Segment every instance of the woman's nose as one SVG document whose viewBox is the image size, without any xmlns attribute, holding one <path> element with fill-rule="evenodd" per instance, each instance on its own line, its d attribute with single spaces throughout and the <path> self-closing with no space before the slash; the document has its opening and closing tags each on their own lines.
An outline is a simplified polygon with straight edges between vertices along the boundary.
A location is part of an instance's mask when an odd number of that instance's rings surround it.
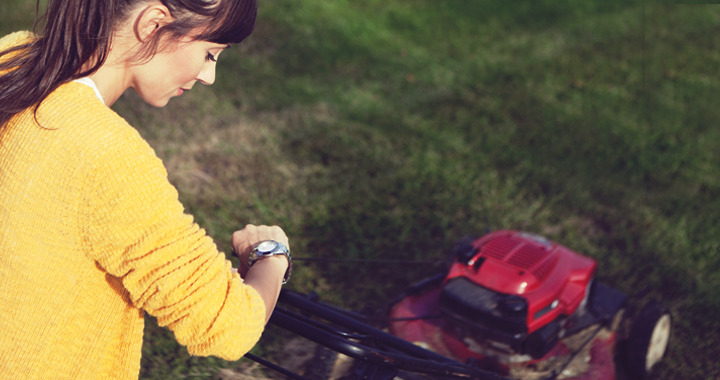
<svg viewBox="0 0 720 380">
<path fill-rule="evenodd" d="M 197 80 L 206 85 L 212 85 L 215 80 L 215 69 L 216 65 L 215 62 L 208 62 L 197 76 Z"/>
</svg>

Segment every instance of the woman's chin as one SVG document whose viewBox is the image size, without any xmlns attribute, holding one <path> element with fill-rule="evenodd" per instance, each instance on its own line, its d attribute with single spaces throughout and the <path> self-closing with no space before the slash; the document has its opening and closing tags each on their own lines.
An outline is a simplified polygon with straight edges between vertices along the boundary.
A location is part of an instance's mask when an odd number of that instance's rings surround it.
<svg viewBox="0 0 720 380">
<path fill-rule="evenodd" d="M 168 103 L 170 99 L 174 94 L 162 95 L 164 96 L 156 95 L 154 96 L 145 92 L 139 91 L 135 87 L 133 89 L 140 97 L 145 103 L 154 107 L 159 108 L 165 107 Z"/>
<path fill-rule="evenodd" d="M 154 107 L 159 108 L 165 107 L 169 102 L 170 98 L 171 97 L 162 97 L 164 98 L 150 99 L 143 99 L 146 103 Z"/>
</svg>

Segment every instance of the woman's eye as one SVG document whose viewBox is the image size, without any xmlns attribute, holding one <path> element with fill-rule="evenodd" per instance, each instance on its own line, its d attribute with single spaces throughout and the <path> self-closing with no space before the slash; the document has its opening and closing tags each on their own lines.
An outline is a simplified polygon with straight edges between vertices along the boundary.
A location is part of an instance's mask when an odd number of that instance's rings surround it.
<svg viewBox="0 0 720 380">
<path fill-rule="evenodd" d="M 217 61 L 215 57 L 215 56 L 211 55 L 213 54 L 207 53 L 206 60 L 210 61 L 215 62 Z"/>
</svg>

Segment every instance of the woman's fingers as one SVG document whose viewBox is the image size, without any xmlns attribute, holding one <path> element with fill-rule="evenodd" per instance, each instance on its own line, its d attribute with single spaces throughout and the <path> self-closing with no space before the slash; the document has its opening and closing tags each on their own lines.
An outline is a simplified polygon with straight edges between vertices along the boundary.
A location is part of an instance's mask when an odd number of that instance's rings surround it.
<svg viewBox="0 0 720 380">
<path fill-rule="evenodd" d="M 281 228 L 277 226 L 269 226 L 263 225 L 257 226 L 248 224 L 243 229 L 233 233 L 231 243 L 234 251 L 240 261 L 239 274 L 244 278 L 248 270 L 247 263 L 249 255 L 256 244 L 266 240 L 273 240 L 281 243 L 289 248 L 289 244 L 287 236 Z"/>
</svg>

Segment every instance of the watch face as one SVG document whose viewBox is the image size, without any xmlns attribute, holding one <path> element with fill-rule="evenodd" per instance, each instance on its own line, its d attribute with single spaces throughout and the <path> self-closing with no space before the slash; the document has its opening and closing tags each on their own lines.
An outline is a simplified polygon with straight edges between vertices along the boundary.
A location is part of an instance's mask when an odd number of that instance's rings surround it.
<svg viewBox="0 0 720 380">
<path fill-rule="evenodd" d="M 277 247 L 277 243 L 273 241 L 264 241 L 257 246 L 258 252 L 263 253 L 267 253 L 271 252 Z"/>
</svg>

